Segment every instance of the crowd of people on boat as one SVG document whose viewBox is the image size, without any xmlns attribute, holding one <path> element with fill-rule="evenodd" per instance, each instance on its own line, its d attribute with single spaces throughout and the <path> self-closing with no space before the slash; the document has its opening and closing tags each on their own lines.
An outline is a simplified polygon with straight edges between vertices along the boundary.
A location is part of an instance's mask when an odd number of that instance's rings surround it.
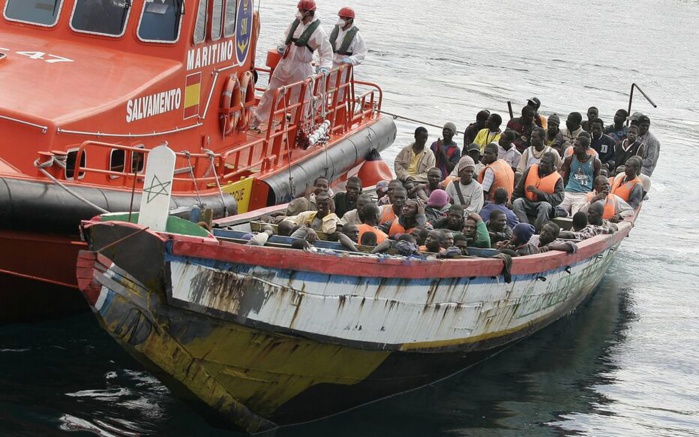
<svg viewBox="0 0 699 437">
<path fill-rule="evenodd" d="M 575 241 L 617 231 L 616 223 L 635 213 L 648 190 L 650 177 L 657 163 L 660 145 L 649 130 L 650 118 L 635 112 L 630 118 L 624 109 L 617 110 L 613 123 L 606 127 L 596 107 L 591 107 L 584 122 L 580 113 L 572 112 L 567 116 L 565 128 L 560 128 L 560 118 L 556 113 L 544 118 L 538 113 L 539 99 L 531 98 L 518 117 L 510 119 L 504 131 L 500 128 L 502 116 L 483 110 L 465 130 L 463 148 L 453 140 L 458 130 L 453 122 L 444 123 L 440 138 L 428 145 L 428 130 L 422 126 L 415 129 L 413 142 L 402 149 L 394 161 L 396 180 L 378 182 L 374 192 L 365 193 L 360 178 L 352 177 L 347 180 L 346 191 L 333 193 L 325 177 L 318 177 L 305 195 L 291 202 L 284 215 L 274 218 L 278 234 L 292 236 L 299 248 L 309 249 L 321 237 L 337 241 L 354 251 L 358 246 L 373 246 L 372 251 L 408 255 L 431 254 L 441 258 L 468 255 L 468 248 L 494 248 L 510 255 L 525 255 L 555 250 L 571 253 L 577 249 Z M 563 230 L 552 219 L 566 217 L 571 228 Z"/>
</svg>

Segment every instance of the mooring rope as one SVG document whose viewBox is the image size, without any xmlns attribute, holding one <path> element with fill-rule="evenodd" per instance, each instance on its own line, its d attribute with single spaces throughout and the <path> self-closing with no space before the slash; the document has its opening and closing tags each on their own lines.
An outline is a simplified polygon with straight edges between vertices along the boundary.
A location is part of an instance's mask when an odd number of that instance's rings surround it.
<svg viewBox="0 0 699 437">
<path fill-rule="evenodd" d="M 418 123 L 422 125 L 425 125 L 441 129 L 443 128 L 443 125 L 439 125 L 407 117 L 401 115 L 388 112 L 383 110 L 379 110 L 380 113 L 391 116 L 395 119 L 399 118 L 401 119 Z M 463 134 L 460 132 L 455 132 L 454 134 L 455 136 Z"/>
<path fill-rule="evenodd" d="M 39 159 L 35 160 L 34 165 L 43 174 L 53 182 L 70 194 L 79 200 L 92 207 L 102 213 L 108 213 L 111 212 L 91 202 L 79 194 L 73 191 L 57 179 L 47 171 L 45 169 L 53 165 L 54 163 L 54 158 L 52 157 L 51 159 L 43 163 L 39 163 Z"/>
</svg>

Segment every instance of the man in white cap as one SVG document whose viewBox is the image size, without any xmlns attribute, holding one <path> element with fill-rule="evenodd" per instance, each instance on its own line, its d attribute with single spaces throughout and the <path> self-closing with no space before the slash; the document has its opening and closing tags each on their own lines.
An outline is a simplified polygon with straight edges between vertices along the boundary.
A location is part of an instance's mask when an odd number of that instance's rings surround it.
<svg viewBox="0 0 699 437">
<path fill-rule="evenodd" d="M 302 81 L 314 74 L 312 63 L 314 52 L 318 52 L 320 60 L 319 65 L 319 72 L 327 76 L 332 66 L 332 49 L 326 33 L 315 16 L 316 4 L 314 0 L 300 0 L 297 6 L 298 10 L 295 20 L 290 24 L 285 33 L 285 40 L 277 48 L 278 52 L 283 55 L 274 71 L 267 89 L 263 95 L 253 115 L 251 129 L 256 129 L 260 124 L 268 121 L 272 108 L 274 91 L 283 86 Z M 297 89 L 295 95 L 290 96 L 293 103 L 299 98 Z"/>
<path fill-rule="evenodd" d="M 476 166 L 472 159 L 467 156 L 465 156 L 460 159 L 458 166 L 458 171 L 459 179 L 452 181 L 447 187 L 446 192 L 452 200 L 453 204 L 458 204 L 463 206 L 466 214 L 477 213 L 482 209 L 484 202 L 484 198 L 482 190 L 482 185 L 476 181 L 474 177 Z"/>
<path fill-rule="evenodd" d="M 440 169 L 442 175 L 442 179 L 446 178 L 456 166 L 461 156 L 461 151 L 456 142 L 452 141 L 456 131 L 456 125 L 452 122 L 446 122 L 443 128 L 443 139 L 440 138 L 430 146 L 436 160 L 436 167 Z"/>
</svg>

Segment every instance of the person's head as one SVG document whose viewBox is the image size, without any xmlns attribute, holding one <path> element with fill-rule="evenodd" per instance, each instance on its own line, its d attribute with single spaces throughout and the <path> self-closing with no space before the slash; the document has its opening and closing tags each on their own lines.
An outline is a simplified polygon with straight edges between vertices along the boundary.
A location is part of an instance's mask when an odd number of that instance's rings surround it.
<svg viewBox="0 0 699 437">
<path fill-rule="evenodd" d="M 319 215 L 322 217 L 330 212 L 332 199 L 330 197 L 327 192 L 321 192 L 316 195 L 316 207 Z"/>
<path fill-rule="evenodd" d="M 535 147 L 537 151 L 543 150 L 546 133 L 544 129 L 539 127 L 535 127 L 531 132 L 530 141 L 531 145 Z"/>
<path fill-rule="evenodd" d="M 310 22 L 313 18 L 316 10 L 316 4 L 314 0 L 300 0 L 297 5 L 298 13 L 297 11 L 296 18 L 300 21 L 306 23 Z"/>
<path fill-rule="evenodd" d="M 319 177 L 314 180 L 314 193 L 317 195 L 322 192 L 326 192 L 327 193 L 329 189 L 329 186 L 327 178 L 323 176 Z"/>
<path fill-rule="evenodd" d="M 356 204 L 356 208 L 358 213 L 366 204 L 372 203 L 372 198 L 370 194 L 368 193 L 363 193 L 358 196 Z"/>
<path fill-rule="evenodd" d="M 491 211 L 489 219 L 490 229 L 494 231 L 499 232 L 504 230 L 507 224 L 507 218 L 505 213 L 501 210 L 496 209 Z"/>
<path fill-rule="evenodd" d="M 393 189 L 393 200 L 392 204 L 396 210 L 403 207 L 407 199 L 407 191 L 402 185 Z"/>
<path fill-rule="evenodd" d="M 463 227 L 464 215 L 464 209 L 462 205 L 455 204 L 450 207 L 447 213 L 447 226 L 451 229 L 459 229 Z"/>
<path fill-rule="evenodd" d="M 516 132 L 511 129 L 506 129 L 501 135 L 500 139 L 499 139 L 498 143 L 503 149 L 508 150 L 512 147 L 512 143 L 513 143 L 516 137 Z"/>
<path fill-rule="evenodd" d="M 426 128 L 422 127 L 417 127 L 414 134 L 415 144 L 418 146 L 424 146 L 427 141 L 428 137 L 428 132 Z"/>
<path fill-rule="evenodd" d="M 396 179 L 389 182 L 387 190 L 387 195 L 391 204 L 393 204 L 393 197 L 395 189 L 399 187 L 403 189 L 403 184 L 401 180 Z"/>
<path fill-rule="evenodd" d="M 623 124 L 626 120 L 628 116 L 628 112 L 624 109 L 620 109 L 615 113 L 614 118 L 614 124 L 618 126 Z"/>
<path fill-rule="evenodd" d="M 346 185 L 346 196 L 348 200 L 352 201 L 356 201 L 358 197 L 362 190 L 362 180 L 358 177 L 354 176 L 349 178 L 348 179 Z"/>
<path fill-rule="evenodd" d="M 429 169 L 427 175 L 428 184 L 430 189 L 433 190 L 437 188 L 442 178 L 442 174 L 440 169 L 436 167 L 432 167 L 434 168 Z"/>
<path fill-rule="evenodd" d="M 529 105 L 527 105 L 522 108 L 521 113 L 521 120 L 522 124 L 527 125 L 529 125 L 533 123 L 535 114 L 536 112 L 535 108 Z"/>
<path fill-rule="evenodd" d="M 498 156 L 498 148 L 497 144 L 493 142 L 485 146 L 482 160 L 483 164 L 488 165 L 496 161 Z"/>
<path fill-rule="evenodd" d="M 599 112 L 598 108 L 592 106 L 588 108 L 587 115 L 588 121 L 591 122 L 599 116 Z"/>
<path fill-rule="evenodd" d="M 417 201 L 412 199 L 408 199 L 404 204 L 401 209 L 400 216 L 407 218 L 414 218 L 418 211 L 418 206 Z"/>
<path fill-rule="evenodd" d="M 633 179 L 637 177 L 640 173 L 642 166 L 642 159 L 638 156 L 632 156 L 626 161 L 625 166 L 625 174 L 628 179 Z"/>
<path fill-rule="evenodd" d="M 644 115 L 640 112 L 636 111 L 638 112 L 634 112 L 629 118 L 630 124 L 638 126 L 639 122 L 639 118 Z"/>
<path fill-rule="evenodd" d="M 446 206 L 449 202 L 449 197 L 444 190 L 440 189 L 434 189 L 431 193 L 428 199 L 427 204 L 429 207 L 440 210 Z"/>
<path fill-rule="evenodd" d="M 577 213 L 573 215 L 572 220 L 572 227 L 574 231 L 579 231 L 586 227 L 588 224 L 588 220 L 587 215 L 586 213 L 582 211 L 578 211 Z"/>
<path fill-rule="evenodd" d="M 639 127 L 636 125 L 629 125 L 627 129 L 627 137 L 629 144 L 632 144 L 637 140 L 639 131 Z"/>
<path fill-rule="evenodd" d="M 557 135 L 559 131 L 560 122 L 560 118 L 556 113 L 549 115 L 547 122 L 547 131 L 549 138 L 553 138 Z"/>
<path fill-rule="evenodd" d="M 386 195 L 388 191 L 389 182 L 384 180 L 382 180 L 378 182 L 377 183 L 375 187 L 378 200 L 379 199 Z"/>
<path fill-rule="evenodd" d="M 406 179 L 403 183 L 403 186 L 406 190 L 408 194 L 408 198 L 414 198 L 416 197 L 415 188 L 417 184 L 414 179 L 408 178 L 410 179 Z"/>
<path fill-rule="evenodd" d="M 425 227 L 417 226 L 411 229 L 407 232 L 415 238 L 415 242 L 419 245 L 424 245 L 429 232 Z"/>
<path fill-rule="evenodd" d="M 376 246 L 377 244 L 377 235 L 373 232 L 365 232 L 361 237 L 361 241 L 358 242 L 362 245 L 371 246 Z"/>
<path fill-rule="evenodd" d="M 427 250 L 431 252 L 439 252 L 442 247 L 444 243 L 445 237 L 445 232 L 440 229 L 432 229 L 428 234 L 425 240 L 424 244 Z"/>
<path fill-rule="evenodd" d="M 610 185 L 608 177 L 600 175 L 595 178 L 593 182 L 594 188 L 594 189 L 598 194 L 601 193 L 606 192 L 604 193 L 609 193 L 610 189 Z"/>
<path fill-rule="evenodd" d="M 572 132 L 580 128 L 580 127 L 582 120 L 582 115 L 578 112 L 571 112 L 568 116 L 566 120 L 566 126 L 569 132 Z"/>
<path fill-rule="evenodd" d="M 527 105 L 532 107 L 535 111 L 538 110 L 541 104 L 540 100 L 536 97 L 533 97 L 527 100 Z"/>
<path fill-rule="evenodd" d="M 480 147 L 479 145 L 475 143 L 471 143 L 467 148 L 465 157 L 466 156 L 470 157 L 471 159 L 474 163 L 479 162 L 481 158 L 480 151 Z M 460 158 L 464 160 L 464 157 Z M 458 165 L 457 163 L 457 167 L 458 169 Z"/>
<path fill-rule="evenodd" d="M 599 118 L 596 118 L 591 121 L 591 123 L 590 127 L 592 135 L 596 138 L 598 138 L 602 136 L 604 132 L 604 124 L 603 120 Z"/>
<path fill-rule="evenodd" d="M 451 232 L 445 231 L 444 234 L 444 239 L 443 239 L 441 247 L 445 249 L 450 247 L 454 245 L 454 236 Z"/>
<path fill-rule="evenodd" d="M 442 135 L 445 143 L 450 143 L 452 140 L 456 132 L 456 127 L 454 123 L 452 122 L 447 122 L 443 127 Z"/>
<path fill-rule="evenodd" d="M 472 239 L 476 238 L 477 232 L 477 221 L 470 217 L 467 217 L 464 222 L 463 230 L 462 231 L 465 236 Z"/>
<path fill-rule="evenodd" d="M 379 219 L 380 215 L 380 210 L 377 205 L 372 202 L 370 202 L 358 209 L 358 215 L 360 220 L 365 224 L 374 225 L 378 224 Z"/>
<path fill-rule="evenodd" d="M 502 123 L 502 118 L 499 114 L 495 113 L 492 113 L 488 118 L 487 123 L 486 121 L 486 126 L 491 132 L 495 132 L 499 130 L 499 128 Z"/>
<path fill-rule="evenodd" d="M 583 159 L 587 154 L 590 145 L 590 141 L 589 137 L 580 135 L 576 138 L 574 142 L 574 147 L 573 152 L 577 155 L 579 159 Z"/>
<path fill-rule="evenodd" d="M 587 214 L 588 222 L 593 225 L 597 225 L 599 226 L 603 224 L 604 204 L 601 202 L 593 202 L 588 208 Z"/>
<path fill-rule="evenodd" d="M 354 224 L 350 223 L 346 224 L 342 227 L 342 233 L 344 234 L 354 242 L 358 242 L 359 235 L 359 231 L 358 227 Z"/>
<path fill-rule="evenodd" d="M 551 174 L 555 169 L 555 162 L 556 158 L 554 154 L 555 152 L 546 152 L 540 160 L 539 165 L 539 173 L 541 177 Z"/>
<path fill-rule="evenodd" d="M 552 242 L 558 237 L 560 230 L 559 226 L 553 222 L 549 221 L 541 228 L 539 240 L 539 245 L 543 246 Z"/>
<path fill-rule="evenodd" d="M 282 221 L 278 223 L 277 228 L 278 235 L 283 236 L 290 236 L 293 231 L 295 227 L 294 223 L 290 221 L 284 220 L 282 220 Z"/>
<path fill-rule="evenodd" d="M 535 232 L 534 226 L 528 223 L 518 223 L 513 229 L 513 234 L 510 241 L 513 245 L 517 246 L 521 245 L 526 244 Z"/>
<path fill-rule="evenodd" d="M 648 132 L 650 124 L 650 120 L 648 116 L 642 115 L 638 118 L 639 136 L 643 136 L 644 135 Z"/>
<path fill-rule="evenodd" d="M 343 30 L 348 30 L 353 25 L 355 17 L 355 13 L 353 9 L 349 7 L 342 7 L 338 13 L 339 18 L 336 24 Z"/>
<path fill-rule="evenodd" d="M 482 110 L 477 113 L 476 120 L 476 125 L 479 130 L 485 128 L 487 120 L 490 115 L 490 111 L 486 110 Z"/>
<path fill-rule="evenodd" d="M 475 164 L 472 159 L 465 159 L 469 157 L 467 155 L 466 157 L 462 157 L 458 164 L 458 175 L 462 184 L 466 185 L 470 184 L 473 178 L 475 171 Z"/>
<path fill-rule="evenodd" d="M 453 245 L 459 248 L 461 252 L 462 255 L 467 256 L 468 254 L 468 241 L 467 237 L 462 234 L 457 234 L 453 236 L 454 240 Z"/>
<path fill-rule="evenodd" d="M 508 196 L 509 198 L 508 192 L 505 188 L 501 187 L 500 187 L 495 190 L 495 191 L 493 195 L 493 202 L 496 204 L 505 204 L 508 200 Z"/>
</svg>

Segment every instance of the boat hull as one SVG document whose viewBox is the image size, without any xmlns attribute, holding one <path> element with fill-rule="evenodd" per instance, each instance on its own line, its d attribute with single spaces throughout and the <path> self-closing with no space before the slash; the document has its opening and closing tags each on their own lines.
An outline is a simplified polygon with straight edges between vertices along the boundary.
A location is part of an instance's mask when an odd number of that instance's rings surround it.
<svg viewBox="0 0 699 437">
<path fill-rule="evenodd" d="M 568 314 L 590 295 L 603 276 L 630 224 L 617 234 L 584 242 L 576 255 L 550 253 L 513 260 L 511 283 L 502 277 L 502 259 L 470 259 L 443 261 L 425 261 L 319 254 L 188 238 L 156 236 L 135 226 L 104 223 L 85 227 L 91 251 L 82 252 L 79 267 L 80 286 L 104 328 L 127 350 L 157 374 L 177 392 L 206 406 L 234 427 L 250 432 L 317 419 L 439 380 L 480 361 Z M 118 240 L 123 242 L 99 252 L 94 252 Z"/>
</svg>

